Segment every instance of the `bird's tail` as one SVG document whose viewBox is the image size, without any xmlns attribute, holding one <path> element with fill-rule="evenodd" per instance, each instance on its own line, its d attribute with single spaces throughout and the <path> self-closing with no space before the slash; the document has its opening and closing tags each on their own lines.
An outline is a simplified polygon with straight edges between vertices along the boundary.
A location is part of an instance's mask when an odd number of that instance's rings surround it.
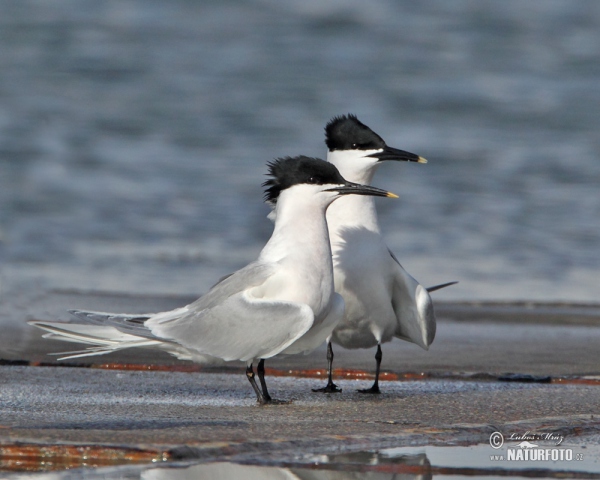
<svg viewBox="0 0 600 480">
<path fill-rule="evenodd" d="M 55 355 L 65 355 L 58 360 L 72 359 L 97 355 L 101 355 L 128 348 L 139 347 L 148 347 L 159 346 L 163 341 L 152 337 L 148 329 L 143 326 L 143 322 L 148 319 L 151 315 L 129 315 L 73 310 L 69 312 L 78 319 L 79 323 L 68 323 L 37 321 L 31 321 L 27 323 L 46 331 L 45 338 L 92 345 L 82 350 L 59 353 Z"/>
<path fill-rule="evenodd" d="M 155 314 L 135 315 L 117 314 L 76 310 L 69 310 L 71 314 L 78 319 L 78 323 L 71 323 L 36 321 L 31 321 L 27 323 L 46 331 L 44 338 L 91 345 L 84 349 L 53 354 L 62 356 L 57 360 L 65 360 L 107 354 L 129 348 L 147 347 L 160 349 L 182 360 L 187 360 L 204 364 L 214 364 L 223 363 L 220 359 L 193 351 L 166 339 L 155 337 L 143 323 Z"/>
<path fill-rule="evenodd" d="M 426 288 L 427 292 L 430 293 L 434 292 L 441 289 L 460 283 L 457 281 L 451 281 L 453 282 L 449 282 L 429 287 Z"/>
</svg>

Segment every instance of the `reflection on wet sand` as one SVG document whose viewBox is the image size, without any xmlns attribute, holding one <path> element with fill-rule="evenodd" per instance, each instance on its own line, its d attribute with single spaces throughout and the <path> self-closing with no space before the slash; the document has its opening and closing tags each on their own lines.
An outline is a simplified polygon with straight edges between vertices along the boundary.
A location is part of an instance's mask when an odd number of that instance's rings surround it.
<svg viewBox="0 0 600 480">
<path fill-rule="evenodd" d="M 509 462 L 493 461 L 490 457 L 490 444 L 482 444 L 466 446 L 435 446 L 401 447 L 376 451 L 366 451 L 329 455 L 323 454 L 288 462 L 282 462 L 286 467 L 247 465 L 228 463 L 210 463 L 181 468 L 158 468 L 143 472 L 141 477 L 145 480 L 167 480 L 240 479 L 249 480 L 260 479 L 275 480 L 284 479 L 307 480 L 340 480 L 369 479 L 373 480 L 451 478 L 458 476 L 475 477 L 505 476 L 544 478 L 588 478 L 597 478 L 600 449 L 584 443 L 560 446 L 573 450 L 577 455 L 578 462 Z M 506 456 L 506 447 L 502 450 L 493 450 L 493 456 Z"/>
<path fill-rule="evenodd" d="M 374 452 L 359 452 L 346 454 L 317 456 L 312 463 L 304 468 L 285 468 L 266 466 L 244 465 L 224 462 L 194 465 L 186 468 L 164 468 L 152 469 L 142 473 L 141 479 L 146 480 L 203 480 L 207 479 L 282 480 L 343 480 L 366 479 L 377 480 L 408 479 L 423 480 L 433 478 L 430 469 L 430 464 L 425 454 L 407 455 L 391 457 Z"/>
</svg>

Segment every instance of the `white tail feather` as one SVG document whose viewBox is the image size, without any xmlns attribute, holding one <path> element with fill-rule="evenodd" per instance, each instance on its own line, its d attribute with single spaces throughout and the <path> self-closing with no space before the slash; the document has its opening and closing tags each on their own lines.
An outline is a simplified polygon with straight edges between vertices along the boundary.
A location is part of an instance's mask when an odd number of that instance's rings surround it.
<svg viewBox="0 0 600 480">
<path fill-rule="evenodd" d="M 30 321 L 30 324 L 48 332 L 43 335 L 44 338 L 69 342 L 86 344 L 92 346 L 81 350 L 53 353 L 49 355 L 64 355 L 57 359 L 59 361 L 107 354 L 129 348 L 151 347 L 160 349 L 182 360 L 189 360 L 203 364 L 220 364 L 222 360 L 206 355 L 191 351 L 180 345 L 165 342 L 159 339 L 153 339 L 126 334 L 111 326 L 34 321 Z"/>
<path fill-rule="evenodd" d="M 49 332 L 42 337 L 46 338 L 64 341 L 94 345 L 94 346 L 83 350 L 67 352 L 63 352 L 53 355 L 68 355 L 57 360 L 62 360 L 78 358 L 96 355 L 101 355 L 128 348 L 143 347 L 150 347 L 160 345 L 162 341 L 144 338 L 124 333 L 113 327 L 109 326 L 87 325 L 63 323 L 33 321 L 28 323 Z"/>
<path fill-rule="evenodd" d="M 65 323 L 49 322 L 31 321 L 30 324 L 47 331 L 52 334 L 64 337 L 62 340 L 99 345 L 116 345 L 124 342 L 139 341 L 140 337 L 124 333 L 113 327 L 107 326 L 77 324 Z"/>
</svg>

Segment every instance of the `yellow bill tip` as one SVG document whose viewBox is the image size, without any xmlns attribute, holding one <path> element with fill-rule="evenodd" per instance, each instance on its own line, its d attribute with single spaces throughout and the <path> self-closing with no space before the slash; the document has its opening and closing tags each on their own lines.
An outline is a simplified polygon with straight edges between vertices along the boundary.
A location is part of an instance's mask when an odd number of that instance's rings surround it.
<svg viewBox="0 0 600 480">
<path fill-rule="evenodd" d="M 417 161 L 418 163 L 422 163 L 424 164 L 428 163 L 427 159 L 423 158 L 424 157 L 419 156 Z"/>
<path fill-rule="evenodd" d="M 399 198 L 399 196 L 391 192 L 387 192 L 387 195 L 385 195 L 389 198 Z"/>
</svg>

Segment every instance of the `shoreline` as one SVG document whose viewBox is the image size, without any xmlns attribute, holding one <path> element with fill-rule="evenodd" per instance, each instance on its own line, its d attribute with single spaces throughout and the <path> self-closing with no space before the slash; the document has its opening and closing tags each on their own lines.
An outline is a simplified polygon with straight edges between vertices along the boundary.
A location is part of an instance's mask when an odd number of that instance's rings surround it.
<svg viewBox="0 0 600 480">
<path fill-rule="evenodd" d="M 595 346 L 600 345 L 600 304 L 586 304 L 559 302 L 452 302 L 440 301 L 434 303 L 438 320 L 438 333 L 428 352 L 414 345 L 397 339 L 383 345 L 382 370 L 400 373 L 454 374 L 463 372 L 494 375 L 513 373 L 558 377 L 592 375 L 600 374 L 600 366 L 596 359 Z M 0 343 L 0 360 L 40 364 L 60 364 L 50 353 L 72 350 L 79 345 L 42 338 L 43 332 L 27 324 L 28 320 L 72 321 L 67 308 L 138 313 L 169 310 L 190 303 L 195 297 L 167 295 L 133 295 L 109 292 L 82 292 L 74 290 L 49 290 L 36 296 L 24 304 L 1 307 L 0 324 L 4 330 Z M 158 365 L 194 365 L 190 362 L 181 361 L 165 353 L 147 349 L 117 352 L 97 357 L 88 357 L 69 362 L 81 365 L 117 364 Z M 268 359 L 267 367 L 282 370 L 321 370 L 326 368 L 324 344 L 311 354 Z M 347 350 L 334 345 L 335 359 L 334 368 L 370 372 L 374 367 L 374 349 Z M 568 358 L 569 362 L 557 362 L 555 358 Z M 228 365 L 242 365 L 238 361 Z"/>
<path fill-rule="evenodd" d="M 285 465 L 297 458 L 326 457 L 333 453 L 353 454 L 394 447 L 476 445 L 481 453 L 463 453 L 465 470 L 457 469 L 454 474 L 470 471 L 472 459 L 489 457 L 489 435 L 495 430 L 507 435 L 533 431 L 562 431 L 574 451 L 598 455 L 584 446 L 595 444 L 600 425 L 600 366 L 597 353 L 600 342 L 600 305 L 511 302 L 436 302 L 439 330 L 429 352 L 399 339 L 383 345 L 381 395 L 366 396 L 355 391 L 370 385 L 375 363 L 375 349 L 349 350 L 334 346 L 334 380 L 344 392 L 328 395 L 311 392 L 325 382 L 326 362 L 324 345 L 312 353 L 266 360 L 268 387 L 278 398 L 294 400 L 288 405 L 257 407 L 241 362 L 215 366 L 199 366 L 153 350 L 124 351 L 63 364 L 63 369 L 49 353 L 71 350 L 74 344 L 42 339 L 43 332 L 26 324 L 25 320 L 68 320 L 67 308 L 139 312 L 167 310 L 189 302 L 190 297 L 125 295 L 101 292 L 48 291 L 23 304 L 4 309 L 4 334 L 0 341 L 0 471 L 19 471 L 19 458 L 28 454 L 30 470 L 42 470 L 51 456 L 64 468 L 102 466 L 106 457 L 130 468 L 135 461 L 146 462 L 140 471 L 158 463 L 168 466 L 178 462 L 251 462 L 261 465 Z M 421 473 L 442 472 L 427 463 Z M 486 474 L 502 465 L 488 463 Z M 354 471 L 372 467 L 361 463 Z"/>
</svg>

